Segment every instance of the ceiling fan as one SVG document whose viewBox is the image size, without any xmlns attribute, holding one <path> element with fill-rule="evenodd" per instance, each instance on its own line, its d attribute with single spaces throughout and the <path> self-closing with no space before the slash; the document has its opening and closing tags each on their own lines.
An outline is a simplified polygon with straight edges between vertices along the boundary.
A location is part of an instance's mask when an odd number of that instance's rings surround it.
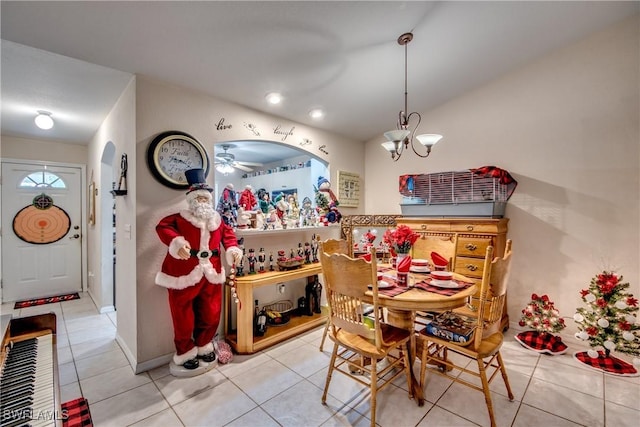
<svg viewBox="0 0 640 427">
<path fill-rule="evenodd" d="M 233 172 L 233 168 L 236 168 L 246 172 L 250 172 L 254 170 L 250 166 L 263 166 L 263 163 L 240 161 L 236 161 L 233 154 L 228 152 L 229 149 L 237 147 L 232 144 L 224 144 L 220 146 L 224 151 L 215 155 L 215 162 L 216 168 L 219 172 L 227 174 Z"/>
</svg>

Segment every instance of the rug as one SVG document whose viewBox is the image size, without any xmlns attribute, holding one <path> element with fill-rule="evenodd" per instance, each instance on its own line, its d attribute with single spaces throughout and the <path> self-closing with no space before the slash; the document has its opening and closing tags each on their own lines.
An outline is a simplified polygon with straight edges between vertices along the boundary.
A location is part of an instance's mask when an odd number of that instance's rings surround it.
<svg viewBox="0 0 640 427">
<path fill-rule="evenodd" d="M 88 401 L 82 397 L 77 399 L 63 403 L 61 406 L 63 417 L 63 427 L 89 427 L 93 426 L 89 409 Z"/>
<path fill-rule="evenodd" d="M 14 309 L 18 309 L 22 308 L 29 307 L 46 304 L 54 303 L 79 299 L 80 297 L 78 293 L 71 293 L 62 295 L 43 298 L 32 299 L 30 300 L 17 301 L 14 306 Z"/>
</svg>

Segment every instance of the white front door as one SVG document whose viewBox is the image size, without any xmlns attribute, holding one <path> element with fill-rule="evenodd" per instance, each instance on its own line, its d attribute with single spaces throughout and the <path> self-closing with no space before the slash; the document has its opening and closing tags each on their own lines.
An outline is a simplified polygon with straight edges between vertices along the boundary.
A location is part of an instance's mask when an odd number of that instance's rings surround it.
<svg viewBox="0 0 640 427">
<path fill-rule="evenodd" d="M 82 171 L 80 167 L 2 162 L 2 301 L 6 302 L 59 295 L 82 290 Z"/>
</svg>

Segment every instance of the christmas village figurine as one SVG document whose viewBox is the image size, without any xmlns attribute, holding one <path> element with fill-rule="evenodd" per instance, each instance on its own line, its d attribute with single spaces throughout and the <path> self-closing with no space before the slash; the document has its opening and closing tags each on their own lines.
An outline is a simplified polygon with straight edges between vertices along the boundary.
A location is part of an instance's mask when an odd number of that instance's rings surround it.
<svg viewBox="0 0 640 427">
<path fill-rule="evenodd" d="M 316 206 L 319 214 L 320 214 L 320 222 L 325 225 L 327 225 L 340 222 L 342 216 L 336 207 L 340 204 L 337 198 L 331 189 L 330 182 L 324 177 L 320 176 L 318 179 L 318 187 L 314 186 Z"/>
<path fill-rule="evenodd" d="M 282 227 L 282 228 L 286 228 L 287 223 L 285 218 L 286 214 L 289 209 L 289 205 L 284 194 L 285 193 L 280 193 L 274 200 L 274 204 L 276 209 L 276 213 L 279 221 Z"/>
<path fill-rule="evenodd" d="M 623 278 L 611 271 L 604 271 L 592 278 L 589 288 L 580 291 L 581 297 L 586 306 L 578 308 L 573 318 L 577 324 L 579 331 L 575 335 L 578 339 L 587 341 L 592 348 L 587 351 L 573 353 L 574 358 L 584 365 L 611 375 L 624 376 L 639 376 L 637 369 L 640 365 L 640 325 L 637 321 L 638 301 L 634 296 L 626 291 L 629 287 L 629 283 L 623 283 Z M 632 364 L 610 355 L 615 351 L 634 356 Z"/>
<path fill-rule="evenodd" d="M 258 206 L 261 212 L 266 216 L 269 214 L 270 209 L 273 205 L 270 199 L 269 193 L 263 188 L 262 188 L 257 191 L 258 202 Z"/>
<path fill-rule="evenodd" d="M 239 262 L 236 267 L 236 277 L 240 277 L 244 276 L 244 262 L 246 255 L 244 245 L 244 237 L 238 239 L 238 246 L 242 251 L 242 255 Z"/>
<path fill-rule="evenodd" d="M 247 212 L 252 211 L 256 208 L 258 204 L 256 197 L 253 192 L 251 185 L 246 185 L 240 196 L 238 203 L 238 206 L 243 208 Z"/>
<path fill-rule="evenodd" d="M 298 194 L 294 193 L 287 196 L 288 210 L 286 214 L 286 224 L 287 228 L 295 228 L 300 226 L 300 209 L 298 205 L 297 195 Z"/>
<path fill-rule="evenodd" d="M 225 187 L 222 193 L 219 198 L 218 204 L 216 208 L 225 223 L 233 227 L 237 226 L 237 211 L 238 205 L 236 195 L 233 184 L 228 183 Z"/>
<path fill-rule="evenodd" d="M 554 303 L 545 295 L 539 296 L 535 293 L 531 295 L 531 301 L 522 311 L 522 315 L 519 325 L 533 329 L 519 333 L 514 337 L 518 342 L 526 348 L 539 353 L 547 353 L 553 355 L 558 355 L 563 354 L 567 351 L 568 347 L 564 344 L 559 336 L 553 335 L 566 327 L 564 320 L 560 315 L 558 310 L 554 307 Z"/>
<path fill-rule="evenodd" d="M 302 227 L 309 227 L 316 226 L 318 221 L 317 213 L 315 209 L 312 205 L 312 201 L 308 196 L 303 199 L 301 210 L 300 208 L 300 222 Z"/>
<path fill-rule="evenodd" d="M 250 228 L 251 222 L 251 214 L 245 210 L 242 206 L 239 206 L 237 210 L 237 228 L 244 229 Z"/>
</svg>

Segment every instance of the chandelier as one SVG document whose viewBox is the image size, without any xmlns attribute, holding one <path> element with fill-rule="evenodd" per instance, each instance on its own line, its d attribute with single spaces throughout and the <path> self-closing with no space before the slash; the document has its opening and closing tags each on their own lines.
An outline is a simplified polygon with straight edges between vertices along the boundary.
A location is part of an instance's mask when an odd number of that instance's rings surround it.
<svg viewBox="0 0 640 427">
<path fill-rule="evenodd" d="M 429 156 L 432 148 L 442 137 L 442 135 L 436 134 L 422 134 L 415 136 L 415 138 L 426 150 L 426 154 L 422 154 L 416 150 L 414 143 L 414 136 L 417 129 L 421 121 L 421 115 L 417 112 L 408 113 L 407 103 L 408 96 L 407 83 L 407 45 L 413 38 L 413 34 L 409 32 L 401 35 L 397 40 L 398 44 L 405 47 L 405 80 L 404 103 L 404 110 L 400 111 L 397 123 L 397 129 L 383 133 L 387 141 L 381 144 L 386 150 L 390 152 L 393 160 L 397 161 L 405 150 L 410 146 L 416 155 L 423 158 Z M 413 116 L 418 120 L 412 130 L 409 123 Z"/>
</svg>

